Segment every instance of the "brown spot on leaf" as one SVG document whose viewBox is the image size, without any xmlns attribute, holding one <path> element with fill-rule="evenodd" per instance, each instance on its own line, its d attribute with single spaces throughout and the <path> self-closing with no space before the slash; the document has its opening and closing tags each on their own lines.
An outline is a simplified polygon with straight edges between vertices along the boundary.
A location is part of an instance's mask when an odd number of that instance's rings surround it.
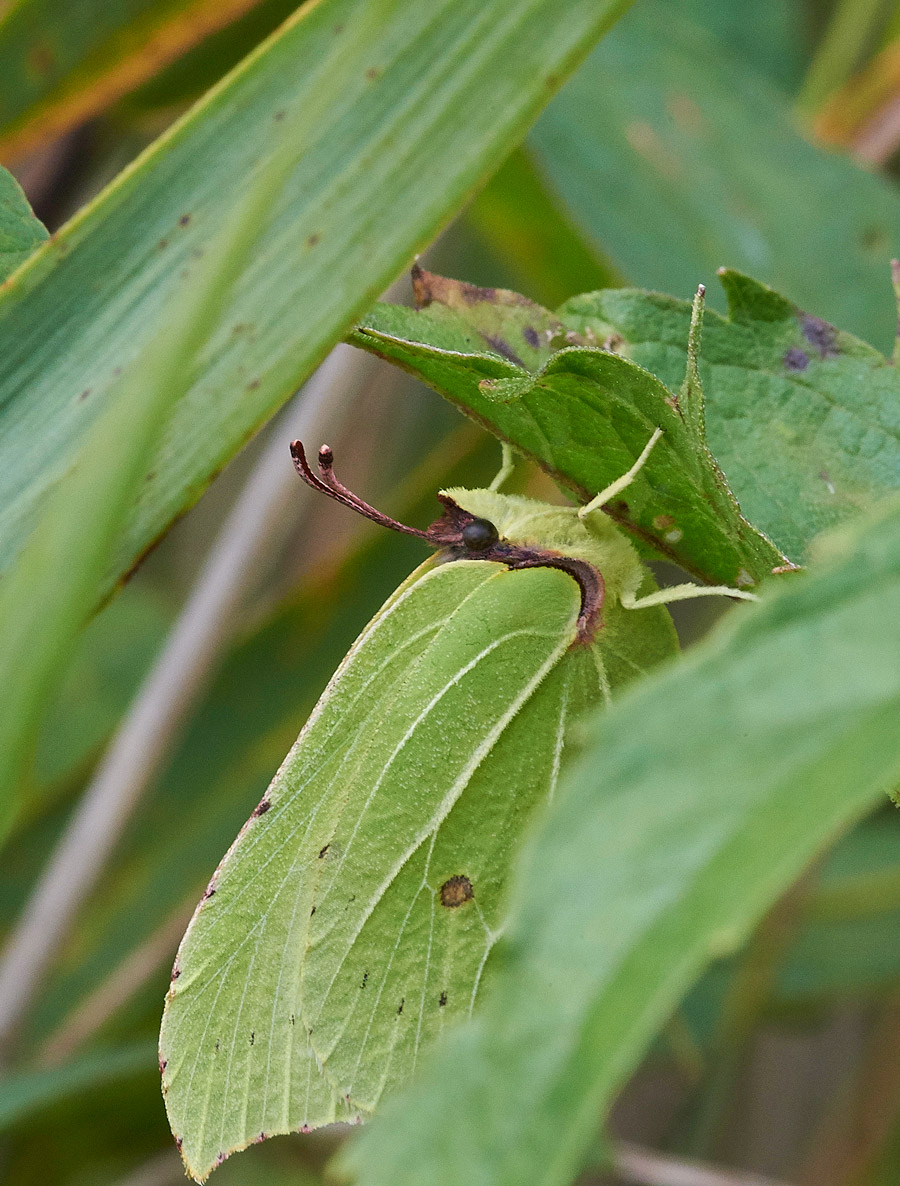
<svg viewBox="0 0 900 1186">
<path fill-rule="evenodd" d="M 523 330 L 523 336 L 530 347 L 537 349 L 540 344 L 540 339 L 537 331 L 531 326 L 526 326 Z"/>
<path fill-rule="evenodd" d="M 278 122 L 282 121 L 286 115 L 286 111 L 282 109 L 275 112 L 274 117 L 275 121 Z"/>
<path fill-rule="evenodd" d="M 369 976 L 369 972 L 366 970 L 364 973 L 361 984 L 361 989 L 365 989 Z"/>
<path fill-rule="evenodd" d="M 309 236 L 306 241 L 308 247 L 311 248 L 318 244 L 321 238 L 320 234 L 316 232 L 310 235 Z"/>
<path fill-rule="evenodd" d="M 653 522 L 654 529 L 663 530 L 673 527 L 675 522 L 674 517 L 668 514 L 661 514 L 654 517 Z"/>
<path fill-rule="evenodd" d="M 403 1011 L 405 1003 L 405 998 L 402 998 L 399 1005 L 397 1009 L 397 1016 L 401 1015 Z"/>
<path fill-rule="evenodd" d="M 439 891 L 441 904 L 448 909 L 456 908 L 473 899 L 474 893 L 471 881 L 465 875 L 455 875 L 444 882 Z"/>
<path fill-rule="evenodd" d="M 442 991 L 439 998 L 439 1006 L 444 1007 L 447 1003 L 447 995 L 446 991 Z"/>
<path fill-rule="evenodd" d="M 271 803 L 265 795 L 252 812 L 252 817 L 258 817 L 267 812 L 271 808 Z"/>
<path fill-rule="evenodd" d="M 180 1152 L 183 1146 L 183 1138 L 179 1136 L 175 1135 L 174 1140 L 176 1147 Z"/>
<path fill-rule="evenodd" d="M 260 387 L 260 378 L 256 378 L 252 380 L 247 384 L 247 390 L 255 390 Z"/>
<path fill-rule="evenodd" d="M 368 68 L 365 72 L 365 77 L 370 80 L 376 80 L 379 76 L 381 72 L 378 68 L 373 66 Z"/>
<path fill-rule="evenodd" d="M 254 1139 L 254 1143 L 260 1143 L 266 1140 L 268 1135 L 265 1131 L 261 1131 Z"/>
<path fill-rule="evenodd" d="M 330 843 L 326 843 L 320 850 L 318 855 L 320 860 L 325 857 L 330 847 Z"/>
<path fill-rule="evenodd" d="M 181 976 L 181 971 L 176 964 L 173 968 L 170 979 L 172 983 Z"/>
<path fill-rule="evenodd" d="M 81 392 L 79 396 L 79 400 L 84 400 L 91 394 L 92 388 L 86 388 Z"/>
<path fill-rule="evenodd" d="M 167 1060 L 163 1059 L 161 1055 L 159 1057 L 159 1068 L 160 1074 L 163 1074 L 167 1066 Z"/>
<path fill-rule="evenodd" d="M 461 311 L 483 301 L 505 306 L 514 306 L 539 309 L 533 302 L 520 294 L 508 290 L 479 286 L 441 276 L 425 270 L 416 262 L 411 270 L 411 276 L 414 300 L 417 308 L 422 309 L 435 302 Z"/>
<path fill-rule="evenodd" d="M 178 221 L 180 226 L 185 227 L 190 223 L 191 219 L 191 213 L 185 213 L 180 216 Z"/>
</svg>

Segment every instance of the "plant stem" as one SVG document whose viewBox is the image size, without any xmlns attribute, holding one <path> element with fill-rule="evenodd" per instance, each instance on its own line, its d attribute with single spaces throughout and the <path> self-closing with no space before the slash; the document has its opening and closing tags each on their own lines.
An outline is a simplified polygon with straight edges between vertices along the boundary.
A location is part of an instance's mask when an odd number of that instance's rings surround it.
<svg viewBox="0 0 900 1186">
<path fill-rule="evenodd" d="M 634 1186 L 788 1186 L 772 1179 L 743 1171 L 712 1166 L 699 1162 L 676 1159 L 643 1147 L 624 1142 L 617 1142 L 612 1149 L 612 1166 L 617 1177 Z"/>
</svg>

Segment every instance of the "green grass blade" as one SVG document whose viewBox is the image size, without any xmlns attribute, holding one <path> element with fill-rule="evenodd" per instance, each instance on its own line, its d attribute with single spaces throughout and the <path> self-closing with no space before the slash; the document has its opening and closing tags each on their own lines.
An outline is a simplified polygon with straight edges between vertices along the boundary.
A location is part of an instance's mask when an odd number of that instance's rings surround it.
<svg viewBox="0 0 900 1186">
<path fill-rule="evenodd" d="M 523 858 L 511 893 L 514 909 L 494 984 L 480 1019 L 451 1037 L 413 1088 L 387 1104 L 382 1115 L 352 1146 L 346 1160 L 360 1186 L 445 1186 L 463 1181 L 472 1186 L 562 1186 L 574 1178 L 602 1114 L 664 1020 L 709 959 L 736 950 L 760 916 L 829 840 L 900 780 L 900 508 L 895 501 L 880 517 L 830 540 L 830 556 L 813 575 L 795 577 L 782 594 L 732 616 L 728 625 L 676 666 L 643 682 L 590 728 L 588 749 Z"/>
<path fill-rule="evenodd" d="M 154 328 L 154 336 L 123 377 L 115 399 L 91 427 L 76 454 L 61 450 L 52 458 L 60 476 L 21 555 L 0 586 L 0 684 L 17 692 L 0 718 L 0 832 L 10 825 L 23 784 L 22 774 L 58 674 L 64 669 L 78 632 L 89 616 L 108 568 L 109 557 L 142 479 L 147 456 L 153 452 L 174 404 L 192 380 L 198 353 L 215 325 L 234 282 L 244 265 L 284 173 L 286 158 L 282 152 L 274 169 L 254 181 L 229 214 L 211 248 Z"/>
<path fill-rule="evenodd" d="M 109 574 L 109 584 L 122 575 L 309 372 L 352 321 L 449 218 L 521 136 L 556 87 L 625 6 L 625 0 L 579 0 L 563 8 L 552 0 L 452 0 L 424 7 L 409 0 L 322 0 L 282 28 L 25 266 L 0 300 L 0 570 L 6 569 L 20 548 L 55 477 L 58 452 L 77 450 L 102 410 L 119 401 L 117 374 L 145 348 L 153 326 L 181 288 L 198 252 L 210 250 L 236 180 L 272 169 L 272 143 L 287 142 L 299 163 L 198 367 L 198 377 L 177 407 L 161 449 L 146 465 L 148 482 L 127 523 Z"/>
<path fill-rule="evenodd" d="M 552 306 L 561 303 L 575 292 L 615 286 L 623 282 L 622 278 L 575 229 L 552 200 L 527 154 L 521 149 L 512 154 L 466 210 L 465 220 L 482 242 L 490 258 L 499 258 L 512 276 L 511 283 L 542 303 Z"/>
<path fill-rule="evenodd" d="M 0 156 L 9 161 L 103 110 L 119 96 L 129 92 L 209 34 L 228 25 L 254 6 L 260 0 L 17 0 L 0 19 Z"/>
</svg>

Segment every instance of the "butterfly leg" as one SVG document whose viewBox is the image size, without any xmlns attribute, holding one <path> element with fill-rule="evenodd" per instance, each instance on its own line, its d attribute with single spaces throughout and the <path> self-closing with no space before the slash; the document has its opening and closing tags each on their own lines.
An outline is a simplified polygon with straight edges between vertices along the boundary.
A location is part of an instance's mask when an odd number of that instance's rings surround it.
<svg viewBox="0 0 900 1186">
<path fill-rule="evenodd" d="M 726 596 L 731 598 L 749 601 L 759 601 L 758 596 L 747 591 L 727 586 L 706 586 L 687 583 L 659 590 L 638 598 L 632 590 L 624 590 L 620 598 L 622 606 L 627 609 L 638 609 L 680 601 L 684 601 L 705 596 Z"/>
<path fill-rule="evenodd" d="M 511 446 L 505 442 L 501 442 L 502 457 L 501 466 L 498 472 L 490 484 L 488 489 L 492 491 L 497 491 L 508 479 L 513 473 L 515 466 L 515 456 Z"/>
<path fill-rule="evenodd" d="M 589 514 L 601 508 L 613 498 L 628 487 L 643 467 L 654 447 L 662 435 L 662 430 L 657 427 L 654 431 L 645 447 L 635 462 L 628 471 L 601 491 L 588 503 L 579 510 L 579 517 L 584 518 Z"/>
</svg>

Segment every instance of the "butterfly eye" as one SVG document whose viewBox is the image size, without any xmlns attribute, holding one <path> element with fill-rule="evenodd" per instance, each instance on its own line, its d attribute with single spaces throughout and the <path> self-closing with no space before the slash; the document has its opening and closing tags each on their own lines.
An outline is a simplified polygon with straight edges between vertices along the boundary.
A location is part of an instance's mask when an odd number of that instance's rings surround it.
<svg viewBox="0 0 900 1186">
<path fill-rule="evenodd" d="M 483 518 L 474 518 L 463 527 L 461 534 L 463 543 L 468 550 L 477 552 L 486 550 L 499 541 L 499 534 L 494 524 Z"/>
</svg>

